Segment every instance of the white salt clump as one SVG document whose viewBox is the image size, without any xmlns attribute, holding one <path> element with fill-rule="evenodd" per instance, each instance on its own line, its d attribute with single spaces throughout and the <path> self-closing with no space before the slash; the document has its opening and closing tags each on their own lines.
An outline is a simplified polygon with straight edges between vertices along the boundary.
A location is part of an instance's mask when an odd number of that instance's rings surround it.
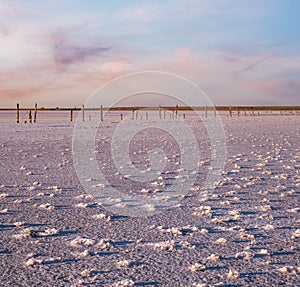
<svg viewBox="0 0 300 287">
<path fill-rule="evenodd" d="M 43 260 L 39 260 L 34 258 L 31 258 L 27 260 L 26 265 L 27 266 L 31 267 L 35 265 L 39 265 L 43 264 Z"/>
<path fill-rule="evenodd" d="M 44 204 L 42 204 L 38 207 L 48 210 L 53 210 L 54 208 L 54 206 L 48 203 Z"/>
<path fill-rule="evenodd" d="M 235 258 L 238 259 L 244 259 L 248 260 L 252 258 L 253 256 L 254 255 L 250 252 L 244 251 L 242 252 L 240 252 L 236 253 Z"/>
<path fill-rule="evenodd" d="M 8 208 L 6 208 L 2 210 L 1 209 L 0 213 L 8 213 Z"/>
<path fill-rule="evenodd" d="M 27 175 L 32 175 L 34 174 L 30 171 L 25 174 Z"/>
<path fill-rule="evenodd" d="M 92 271 L 88 269 L 84 269 L 84 270 L 80 272 L 81 276 L 86 277 L 90 276 L 91 272 Z"/>
<path fill-rule="evenodd" d="M 202 234 L 207 234 L 208 232 L 208 230 L 204 228 L 202 228 L 199 232 Z"/>
<path fill-rule="evenodd" d="M 31 186 L 27 188 L 28 191 L 32 191 L 36 189 L 36 186 Z"/>
<path fill-rule="evenodd" d="M 254 239 L 254 235 L 243 232 L 239 233 L 239 238 L 244 239 L 250 239 L 250 240 Z"/>
<path fill-rule="evenodd" d="M 300 273 L 300 267 L 289 266 L 285 266 L 283 267 L 278 269 L 279 272 L 291 274 L 295 274 Z"/>
<path fill-rule="evenodd" d="M 93 196 L 92 195 L 82 194 L 78 196 L 76 196 L 76 199 L 85 199 L 86 200 L 93 199 Z"/>
<path fill-rule="evenodd" d="M 205 271 L 206 269 L 207 268 L 203 265 L 199 263 L 196 263 L 192 265 L 188 268 L 193 272 L 200 271 Z"/>
<path fill-rule="evenodd" d="M 79 253 L 78 254 L 79 257 L 87 257 L 91 256 L 91 252 L 88 250 L 84 250 L 83 252 Z"/>
<path fill-rule="evenodd" d="M 88 208 L 90 205 L 87 203 L 79 203 L 75 206 L 77 207 L 82 208 Z"/>
<path fill-rule="evenodd" d="M 149 211 L 155 211 L 156 209 L 154 205 L 150 204 L 147 204 L 143 205 L 143 208 Z"/>
<path fill-rule="evenodd" d="M 268 224 L 262 228 L 266 229 L 264 230 L 274 230 L 275 228 L 273 225 L 269 224 Z"/>
<path fill-rule="evenodd" d="M 132 286 L 136 283 L 132 280 L 124 279 L 120 281 L 119 281 L 114 284 L 115 287 L 123 287 Z"/>
<path fill-rule="evenodd" d="M 17 227 L 20 227 L 25 225 L 27 223 L 23 222 L 14 222 L 13 225 Z"/>
<path fill-rule="evenodd" d="M 86 238 L 78 237 L 77 238 L 71 241 L 70 244 L 71 246 L 75 247 L 86 246 L 90 246 L 95 244 L 95 240 L 90 239 Z"/>
<path fill-rule="evenodd" d="M 261 211 L 266 212 L 273 209 L 271 207 L 270 205 L 263 205 L 262 207 L 261 205 L 261 209 L 260 207 Z"/>
<path fill-rule="evenodd" d="M 20 169 L 21 170 L 25 170 L 27 168 L 25 166 L 21 166 Z"/>
<path fill-rule="evenodd" d="M 261 249 L 259 252 L 259 254 L 267 255 L 271 255 L 270 254 L 267 249 Z"/>
<path fill-rule="evenodd" d="M 128 260 L 121 260 L 116 263 L 117 267 L 126 267 L 130 265 L 130 261 Z"/>
<path fill-rule="evenodd" d="M 200 206 L 194 209 L 196 210 L 192 213 L 192 215 L 197 216 L 210 216 L 211 214 L 211 207 L 209 206 Z"/>
<path fill-rule="evenodd" d="M 173 240 L 169 240 L 171 241 L 166 241 L 155 243 L 149 243 L 146 245 L 163 250 L 171 251 L 175 250 L 175 241 Z"/>
<path fill-rule="evenodd" d="M 219 259 L 219 256 L 214 254 L 211 254 L 208 258 L 207 256 L 207 260 L 216 261 L 220 260 Z"/>
<path fill-rule="evenodd" d="M 56 229 L 54 228 L 47 228 L 45 231 L 38 233 L 42 236 L 49 236 L 56 235 L 60 232 Z"/>
<path fill-rule="evenodd" d="M 229 205 L 232 203 L 228 200 L 224 201 L 221 201 L 220 204 L 223 205 Z"/>
<path fill-rule="evenodd" d="M 19 239 L 23 239 L 27 238 L 34 237 L 37 235 L 37 232 L 30 229 L 31 228 L 27 228 L 22 230 L 21 231 L 20 233 L 13 236 L 14 238 Z"/>
<path fill-rule="evenodd" d="M 299 238 L 300 238 L 300 229 L 298 229 L 294 231 L 291 238 L 293 240 Z"/>
<path fill-rule="evenodd" d="M 5 198 L 9 196 L 9 194 L 5 193 L 1 193 L 0 196 L 0 198 Z"/>
<path fill-rule="evenodd" d="M 195 250 L 196 246 L 191 244 L 190 242 L 186 241 L 180 241 L 179 243 L 182 247 L 193 250 L 194 248 Z"/>
<path fill-rule="evenodd" d="M 102 249 L 107 249 L 111 247 L 112 245 L 111 241 L 107 239 L 101 239 L 96 245 L 96 246 L 101 248 Z"/>
<path fill-rule="evenodd" d="M 220 238 L 218 239 L 214 242 L 221 244 L 226 244 L 227 242 L 228 241 L 224 238 Z"/>
<path fill-rule="evenodd" d="M 100 220 L 104 220 L 108 222 L 111 220 L 111 217 L 102 213 L 98 214 L 96 214 L 92 216 L 94 219 Z"/>
<path fill-rule="evenodd" d="M 236 279 L 239 278 L 239 272 L 235 270 L 231 269 L 230 268 L 228 275 L 227 276 L 228 278 L 232 278 Z"/>
<path fill-rule="evenodd" d="M 235 210 L 233 210 L 228 213 L 234 217 L 234 219 L 240 219 L 240 212 Z"/>
</svg>

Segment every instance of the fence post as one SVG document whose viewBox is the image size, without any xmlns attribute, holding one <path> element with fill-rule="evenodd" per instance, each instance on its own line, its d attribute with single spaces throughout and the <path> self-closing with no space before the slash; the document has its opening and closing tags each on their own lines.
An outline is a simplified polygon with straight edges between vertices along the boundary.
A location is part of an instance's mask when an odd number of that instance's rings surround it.
<svg viewBox="0 0 300 287">
<path fill-rule="evenodd" d="M 161 119 L 161 108 L 160 104 L 158 108 L 159 114 L 159 119 Z"/>
<path fill-rule="evenodd" d="M 205 116 L 206 118 L 208 114 L 207 105 L 205 107 Z"/>
<path fill-rule="evenodd" d="M 175 110 L 175 118 L 177 118 L 178 114 L 178 105 L 176 105 Z"/>
<path fill-rule="evenodd" d="M 84 121 L 84 105 L 82 105 L 82 121 Z"/>
<path fill-rule="evenodd" d="M 28 119 L 29 123 L 32 123 L 32 115 L 31 110 L 29 110 L 28 115 Z"/>
<path fill-rule="evenodd" d="M 232 108 L 233 107 L 229 106 L 229 116 L 232 117 Z"/>
<path fill-rule="evenodd" d="M 101 104 L 100 109 L 100 120 L 103 121 L 103 108 Z"/>
<path fill-rule="evenodd" d="M 17 107 L 16 116 L 16 122 L 19 123 L 19 103 L 17 103 Z"/>
<path fill-rule="evenodd" d="M 35 103 L 34 112 L 34 123 L 36 123 L 37 115 L 37 103 Z"/>
<path fill-rule="evenodd" d="M 70 120 L 72 123 L 73 119 L 73 110 L 71 108 L 70 113 Z"/>
</svg>

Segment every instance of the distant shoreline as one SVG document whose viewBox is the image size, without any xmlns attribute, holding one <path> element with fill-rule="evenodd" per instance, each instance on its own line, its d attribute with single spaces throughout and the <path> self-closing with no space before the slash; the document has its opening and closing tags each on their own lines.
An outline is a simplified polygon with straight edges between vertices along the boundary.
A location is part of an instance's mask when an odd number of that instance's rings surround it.
<svg viewBox="0 0 300 287">
<path fill-rule="evenodd" d="M 132 106 L 130 107 L 103 107 L 102 109 L 105 111 L 109 110 L 112 111 L 125 111 L 142 110 L 155 111 L 159 109 L 168 110 L 172 111 L 175 110 L 181 111 L 198 110 L 203 111 L 208 110 L 227 111 L 231 110 L 232 111 L 300 111 L 300 106 L 190 106 Z M 62 107 L 64 108 L 56 107 L 39 107 L 36 111 L 78 111 L 82 110 L 82 107 Z M 84 107 L 84 111 L 100 111 L 101 108 L 99 106 L 98 108 Z M 24 111 L 34 110 L 34 107 L 20 107 L 19 110 Z M 0 108 L 0 111 L 16 111 L 18 108 Z"/>
</svg>

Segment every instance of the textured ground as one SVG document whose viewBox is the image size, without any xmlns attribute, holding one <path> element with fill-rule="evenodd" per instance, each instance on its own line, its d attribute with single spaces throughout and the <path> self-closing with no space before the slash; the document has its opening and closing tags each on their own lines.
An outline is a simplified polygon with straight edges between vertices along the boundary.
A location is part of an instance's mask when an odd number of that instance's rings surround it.
<svg viewBox="0 0 300 287">
<path fill-rule="evenodd" d="M 135 218 L 120 216 L 105 210 L 84 192 L 76 175 L 72 160 L 72 138 L 73 124 L 69 122 L 67 114 L 59 114 L 54 118 L 45 117 L 34 124 L 15 124 L 12 118 L 2 116 L 0 126 L 0 286 L 233 286 L 300 286 L 300 221 L 299 214 L 300 190 L 300 116 L 274 116 L 222 117 L 227 139 L 227 161 L 222 180 L 212 196 L 202 203 L 198 203 L 197 196 L 209 159 L 209 146 L 205 132 L 196 132 L 203 157 L 196 185 L 181 203 L 172 209 L 148 218 Z M 134 144 L 141 151 L 134 159 L 138 168 L 147 167 L 147 150 L 147 141 L 136 138 Z M 97 160 L 109 162 L 109 144 L 100 136 L 98 146 L 100 153 Z M 107 141 L 120 116 L 115 119 L 107 119 L 100 132 Z M 171 148 L 167 153 L 170 158 L 168 169 L 175 166 Z M 148 147 L 157 147 L 157 141 L 148 140 Z M 166 139 L 162 136 L 162 145 Z"/>
</svg>

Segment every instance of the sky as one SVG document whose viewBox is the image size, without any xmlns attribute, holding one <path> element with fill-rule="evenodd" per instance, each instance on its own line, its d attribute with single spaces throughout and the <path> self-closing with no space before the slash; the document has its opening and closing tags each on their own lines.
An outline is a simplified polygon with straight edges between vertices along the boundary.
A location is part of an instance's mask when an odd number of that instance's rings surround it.
<svg viewBox="0 0 300 287">
<path fill-rule="evenodd" d="M 215 105 L 300 105 L 300 0 L 180 0 L 150 1 L 44 0 L 0 0 L 0 107 L 15 107 L 17 101 L 23 107 L 33 106 L 36 101 L 39 106 L 52 107 L 68 107 L 81 106 L 95 90 L 112 80 L 125 75 L 145 71 L 159 71 L 173 73 L 191 81 L 201 88 Z M 110 96 L 103 96 L 103 105 L 110 105 Z M 151 104 L 151 98 L 147 98 L 147 104 Z M 155 97 L 155 104 L 160 100 Z"/>
</svg>

